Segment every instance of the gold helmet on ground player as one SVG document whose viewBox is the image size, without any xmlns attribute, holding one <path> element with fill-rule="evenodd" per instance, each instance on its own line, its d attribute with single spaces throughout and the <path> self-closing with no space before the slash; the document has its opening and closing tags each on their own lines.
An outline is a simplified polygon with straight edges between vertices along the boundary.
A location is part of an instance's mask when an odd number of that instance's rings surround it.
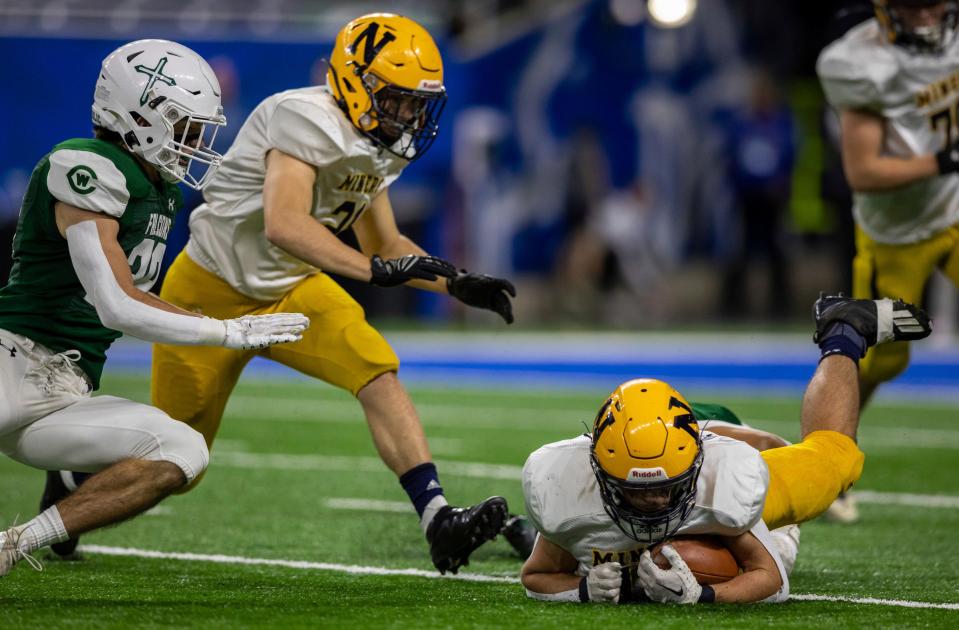
<svg viewBox="0 0 959 630">
<path fill-rule="evenodd" d="M 665 382 L 651 379 L 637 379 L 622 384 L 612 393 L 600 409 L 592 430 L 591 461 L 607 513 L 626 535 L 640 542 L 652 544 L 674 535 L 690 513 L 695 502 L 696 484 L 703 459 L 699 429 L 689 404 L 682 395 Z"/>
<path fill-rule="evenodd" d="M 329 62 L 327 83 L 338 103 L 358 130 L 376 143 L 402 158 L 412 160 L 421 156 L 433 142 L 438 130 L 438 120 L 446 101 L 441 54 L 426 29 L 407 17 L 385 13 L 373 13 L 354 19 L 338 33 Z"/>
<path fill-rule="evenodd" d="M 938 54 L 954 41 L 959 17 L 959 2 L 955 0 L 872 0 L 877 19 L 889 42 L 905 48 L 911 52 L 919 54 Z"/>
</svg>

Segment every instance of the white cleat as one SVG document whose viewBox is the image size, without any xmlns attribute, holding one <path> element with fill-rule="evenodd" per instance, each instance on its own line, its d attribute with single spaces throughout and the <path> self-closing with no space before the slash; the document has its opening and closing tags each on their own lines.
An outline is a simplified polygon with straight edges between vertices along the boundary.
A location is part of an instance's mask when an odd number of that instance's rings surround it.
<svg viewBox="0 0 959 630">
<path fill-rule="evenodd" d="M 35 570 L 42 571 L 42 564 L 28 553 L 25 547 L 20 546 L 20 539 L 21 533 L 16 527 L 12 527 L 0 533 L 0 577 L 7 575 L 20 560 L 26 560 Z"/>
<path fill-rule="evenodd" d="M 770 533 L 774 543 L 780 555 L 787 576 L 791 574 L 795 564 L 798 555 L 800 539 L 800 527 L 795 524 L 790 524 L 771 531 Z"/>
<path fill-rule="evenodd" d="M 857 503 L 853 494 L 848 492 L 839 495 L 822 516 L 828 521 L 843 524 L 850 524 L 858 522 L 860 517 Z"/>
</svg>

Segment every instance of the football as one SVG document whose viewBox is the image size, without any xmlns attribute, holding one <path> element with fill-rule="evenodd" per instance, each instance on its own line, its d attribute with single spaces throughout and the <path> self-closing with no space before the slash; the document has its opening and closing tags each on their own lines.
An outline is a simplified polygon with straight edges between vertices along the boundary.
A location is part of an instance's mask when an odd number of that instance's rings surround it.
<svg viewBox="0 0 959 630">
<path fill-rule="evenodd" d="M 702 536 L 692 536 L 678 537 L 655 546 L 651 551 L 653 561 L 661 568 L 669 568 L 669 562 L 660 551 L 662 544 L 669 544 L 676 550 L 686 563 L 700 584 L 714 584 L 726 581 L 740 574 L 740 568 L 732 554 L 720 541 L 717 537 L 706 535 Z"/>
</svg>

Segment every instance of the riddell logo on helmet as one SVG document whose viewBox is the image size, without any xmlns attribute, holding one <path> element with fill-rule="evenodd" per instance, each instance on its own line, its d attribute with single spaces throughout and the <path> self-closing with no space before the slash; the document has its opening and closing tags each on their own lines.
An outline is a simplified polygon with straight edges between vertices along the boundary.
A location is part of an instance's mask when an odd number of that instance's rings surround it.
<svg viewBox="0 0 959 630">
<path fill-rule="evenodd" d="M 662 468 L 650 469 L 640 469 L 634 468 L 629 471 L 628 476 L 628 480 L 640 480 L 662 478 L 666 478 L 667 476 Z"/>
<path fill-rule="evenodd" d="M 433 91 L 438 91 L 442 90 L 443 86 L 442 81 L 434 80 L 424 79 L 420 81 L 419 88 L 420 90 Z"/>
</svg>

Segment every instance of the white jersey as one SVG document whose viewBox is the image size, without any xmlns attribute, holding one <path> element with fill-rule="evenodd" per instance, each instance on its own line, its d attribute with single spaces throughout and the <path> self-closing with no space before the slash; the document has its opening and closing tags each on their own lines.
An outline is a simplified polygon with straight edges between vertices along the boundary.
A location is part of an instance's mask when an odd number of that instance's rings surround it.
<svg viewBox="0 0 959 630">
<path fill-rule="evenodd" d="M 827 99 L 834 108 L 870 111 L 884 118 L 883 154 L 903 158 L 934 153 L 959 140 L 959 37 L 940 55 L 916 55 L 889 43 L 876 20 L 870 19 L 854 28 L 822 51 L 817 64 L 817 71 Z M 893 190 L 854 194 L 854 213 L 857 224 L 876 242 L 893 244 L 913 243 L 928 238 L 959 221 L 959 174 L 930 177 Z"/>
<path fill-rule="evenodd" d="M 317 272 L 316 268 L 271 244 L 265 237 L 262 192 L 266 169 L 265 155 L 272 149 L 277 149 L 317 168 L 312 217 L 335 232 L 347 230 L 366 209 L 373 197 L 388 187 L 409 162 L 379 148 L 360 134 L 338 107 L 326 86 L 295 89 L 275 94 L 259 104 L 243 125 L 210 184 L 204 191 L 205 202 L 194 211 L 190 219 L 191 237 L 186 249 L 191 258 L 230 284 L 236 291 L 255 299 L 271 301 L 277 299 L 306 277 Z"/>
<path fill-rule="evenodd" d="M 540 534 L 575 557 L 578 562 L 577 574 L 586 575 L 593 566 L 612 561 L 635 566 L 646 546 L 627 536 L 613 521 L 605 511 L 600 492 L 589 458 L 591 441 L 587 434 L 576 438 L 545 445 L 530 455 L 523 469 L 523 486 L 527 515 Z M 766 547 L 777 562 L 783 579 L 783 587 L 772 599 L 779 601 L 788 597 L 788 578 L 778 551 L 761 516 L 769 483 L 768 468 L 759 453 L 748 444 L 703 430 L 701 434 L 704 454 L 702 468 L 697 482 L 696 501 L 690 515 L 678 531 L 679 535 L 709 534 L 731 536 L 752 532 Z"/>
</svg>

